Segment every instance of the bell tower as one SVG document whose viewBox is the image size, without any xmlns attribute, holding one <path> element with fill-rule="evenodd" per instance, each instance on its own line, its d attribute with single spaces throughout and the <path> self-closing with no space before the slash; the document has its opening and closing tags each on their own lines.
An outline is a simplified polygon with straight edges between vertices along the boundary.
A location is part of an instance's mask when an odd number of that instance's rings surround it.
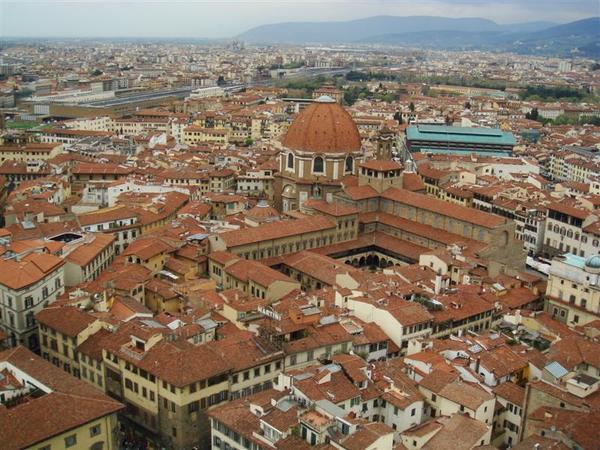
<svg viewBox="0 0 600 450">
<path fill-rule="evenodd" d="M 395 137 L 395 133 L 385 124 L 378 132 L 377 139 L 376 137 L 377 142 L 376 159 L 379 160 L 388 160 L 392 159 L 392 152 L 393 144 Z"/>
</svg>

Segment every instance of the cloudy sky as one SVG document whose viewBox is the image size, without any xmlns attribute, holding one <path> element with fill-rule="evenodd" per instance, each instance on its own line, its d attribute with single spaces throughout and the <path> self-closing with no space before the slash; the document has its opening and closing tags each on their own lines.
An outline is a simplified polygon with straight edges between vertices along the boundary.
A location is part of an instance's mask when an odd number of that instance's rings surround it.
<svg viewBox="0 0 600 450">
<path fill-rule="evenodd" d="M 282 0 L 93 0 L 0 0 L 0 36 L 120 37 L 207 37 L 211 38 L 230 37 L 257 25 L 286 21 L 317 21 L 354 19 L 376 15 L 429 15 L 453 17 L 482 17 L 492 19 L 499 23 L 511 23 L 543 20 L 563 23 L 600 14 L 600 0 L 306 0 L 302 1 Z"/>
</svg>

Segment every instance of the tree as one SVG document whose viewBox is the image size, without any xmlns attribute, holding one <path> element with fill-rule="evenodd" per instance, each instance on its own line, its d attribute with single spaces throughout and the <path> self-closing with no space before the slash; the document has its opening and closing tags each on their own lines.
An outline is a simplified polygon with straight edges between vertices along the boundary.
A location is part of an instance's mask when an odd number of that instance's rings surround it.
<svg viewBox="0 0 600 450">
<path fill-rule="evenodd" d="M 394 115 L 394 120 L 396 120 L 400 125 L 403 124 L 402 113 L 401 111 L 396 111 L 396 113 Z"/>
<path fill-rule="evenodd" d="M 362 81 L 366 78 L 368 78 L 368 76 L 366 73 L 358 71 L 350 71 L 345 75 L 346 80 L 351 81 Z"/>
<path fill-rule="evenodd" d="M 467 101 L 464 106 L 466 110 L 467 109 L 470 110 L 471 108 L 471 103 L 468 101 Z"/>
<path fill-rule="evenodd" d="M 352 86 L 345 90 L 344 95 L 344 100 L 347 105 L 351 105 L 355 103 L 358 99 L 362 99 L 367 97 L 370 93 L 365 86 L 359 86 L 355 85 L 357 86 Z"/>
<path fill-rule="evenodd" d="M 533 101 L 534 100 L 539 100 L 547 102 L 552 102 L 570 99 L 577 101 L 581 101 L 585 95 L 584 90 L 569 87 L 557 86 L 528 86 L 521 94 L 521 99 Z"/>
<path fill-rule="evenodd" d="M 600 117 L 598 116 L 590 116 L 584 115 L 586 116 L 580 116 L 579 121 L 580 125 L 590 124 L 596 126 L 600 126 Z"/>
<path fill-rule="evenodd" d="M 529 120 L 533 120 L 537 121 L 539 117 L 539 112 L 537 108 L 533 108 L 531 111 L 525 114 L 525 118 Z"/>
<path fill-rule="evenodd" d="M 413 112 L 414 114 L 415 108 L 415 106 L 413 102 L 410 102 L 409 107 L 409 108 L 412 114 Z"/>
<path fill-rule="evenodd" d="M 553 122 L 553 124 L 558 125 L 574 125 L 578 123 L 578 118 L 574 117 L 569 117 L 565 115 L 559 115 Z"/>
<path fill-rule="evenodd" d="M 253 143 L 253 139 L 249 137 L 250 138 L 246 138 L 245 143 L 246 146 L 251 146 Z"/>
<path fill-rule="evenodd" d="M 396 100 L 396 96 L 394 94 L 390 93 L 382 94 L 383 93 L 379 93 L 375 95 L 375 99 L 389 103 L 391 103 L 395 101 Z"/>
<path fill-rule="evenodd" d="M 218 78 L 217 83 L 218 86 L 223 86 L 225 84 L 225 80 L 223 76 L 221 74 Z"/>
</svg>

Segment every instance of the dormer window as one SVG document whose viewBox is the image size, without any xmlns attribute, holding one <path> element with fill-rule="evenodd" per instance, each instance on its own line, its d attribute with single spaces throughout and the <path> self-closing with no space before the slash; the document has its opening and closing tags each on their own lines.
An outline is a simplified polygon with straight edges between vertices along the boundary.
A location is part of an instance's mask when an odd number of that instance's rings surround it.
<svg viewBox="0 0 600 450">
<path fill-rule="evenodd" d="M 135 335 L 131 335 L 131 339 L 129 343 L 125 344 L 123 347 L 124 350 L 138 354 L 143 353 L 150 347 L 147 347 L 148 343 L 143 339 Z"/>
</svg>

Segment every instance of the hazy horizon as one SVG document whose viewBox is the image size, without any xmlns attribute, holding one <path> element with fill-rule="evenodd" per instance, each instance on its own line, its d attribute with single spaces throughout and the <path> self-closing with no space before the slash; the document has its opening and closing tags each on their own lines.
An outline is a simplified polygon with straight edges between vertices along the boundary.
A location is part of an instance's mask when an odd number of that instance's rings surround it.
<svg viewBox="0 0 600 450">
<path fill-rule="evenodd" d="M 82 0 L 78 1 L 58 0 L 0 0 L 0 37 L 31 38 L 39 37 L 58 38 L 160 38 L 217 39 L 232 38 L 256 26 L 280 22 L 321 21 L 343 21 L 383 15 L 406 16 L 478 17 L 492 20 L 500 24 L 546 21 L 564 23 L 599 15 L 598 0 L 506 0 L 502 2 L 490 0 L 423 0 L 417 4 L 410 0 L 340 0 L 270 1 L 226 0 L 218 2 L 211 0 L 174 0 L 169 2 L 150 0 Z"/>
</svg>

